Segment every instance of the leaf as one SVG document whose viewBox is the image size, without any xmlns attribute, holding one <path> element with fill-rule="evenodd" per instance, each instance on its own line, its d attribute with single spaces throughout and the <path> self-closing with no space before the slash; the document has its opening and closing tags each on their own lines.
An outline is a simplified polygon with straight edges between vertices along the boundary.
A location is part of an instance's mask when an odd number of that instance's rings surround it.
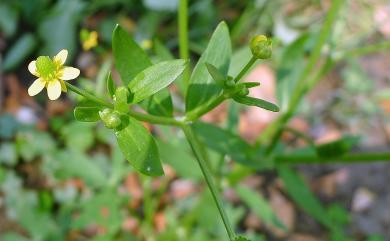
<svg viewBox="0 0 390 241">
<path fill-rule="evenodd" d="M 0 32 L 1 32 L 7 37 L 12 37 L 16 32 L 18 24 L 19 17 L 17 8 L 11 4 L 10 5 L 11 2 L 2 1 L 1 3 L 0 1 Z"/>
<path fill-rule="evenodd" d="M 130 82 L 128 86 L 133 95 L 133 103 L 137 103 L 144 99 L 151 96 L 166 87 L 171 83 L 179 76 L 180 76 L 186 67 L 187 61 L 178 59 L 180 60 L 173 60 L 169 61 L 161 62 L 155 65 L 149 67 L 141 72 Z"/>
<path fill-rule="evenodd" d="M 226 154 L 230 156 L 235 161 L 245 166 L 248 166 L 254 168 L 259 168 L 260 164 L 253 161 L 252 154 L 253 150 L 252 147 L 238 136 L 228 131 L 218 127 L 211 124 L 203 123 L 199 122 L 194 124 L 194 128 L 200 139 L 204 143 L 210 148 L 222 154 Z"/>
<path fill-rule="evenodd" d="M 162 44 L 160 40 L 156 39 L 155 38 L 153 46 L 154 52 L 161 61 L 173 60 L 174 58 L 174 57 L 170 51 L 166 46 Z"/>
<path fill-rule="evenodd" d="M 51 10 L 47 16 L 41 21 L 38 27 L 38 33 L 44 44 L 41 50 L 42 55 L 54 55 L 58 53 L 61 49 L 67 49 L 69 53 L 69 59 L 71 59 L 75 53 L 76 47 L 77 33 L 76 33 L 79 20 L 82 16 L 81 12 L 85 9 L 86 3 L 82 1 L 78 0 L 62 0 L 57 2 L 55 6 Z"/>
<path fill-rule="evenodd" d="M 130 95 L 128 90 L 127 87 L 121 86 L 122 87 L 118 87 L 115 91 L 114 102 L 114 109 L 120 112 L 125 114 L 128 112 L 129 108 L 128 104 L 129 96 Z"/>
<path fill-rule="evenodd" d="M 238 186 L 236 189 L 237 193 L 245 204 L 264 222 L 270 225 L 283 229 L 283 230 L 287 230 L 287 229 L 283 223 L 279 220 L 269 204 L 261 195 L 244 186 Z"/>
<path fill-rule="evenodd" d="M 76 120 L 83 122 L 95 122 L 100 120 L 99 111 L 102 109 L 98 107 L 94 107 L 78 106 L 80 107 L 75 107 L 74 112 L 74 116 Z"/>
<path fill-rule="evenodd" d="M 251 97 L 247 96 L 234 96 L 233 99 L 237 102 L 245 105 L 252 106 L 256 106 L 273 112 L 277 112 L 279 111 L 279 107 L 274 104 L 264 100 Z"/>
<path fill-rule="evenodd" d="M 243 82 L 245 83 L 241 83 L 247 88 L 251 88 L 255 87 L 260 86 L 260 83 L 256 82 Z"/>
<path fill-rule="evenodd" d="M 223 88 L 224 87 L 224 83 L 226 78 L 225 77 L 214 65 L 207 63 L 205 64 L 209 73 L 212 77 L 216 83 L 218 85 Z"/>
<path fill-rule="evenodd" d="M 112 40 L 112 44 L 114 59 L 115 66 L 121 77 L 123 84 L 127 85 L 135 76 L 148 67 L 152 65 L 152 64 L 148 56 L 145 52 L 134 40 L 121 26 L 117 25 L 113 32 Z"/>
<path fill-rule="evenodd" d="M 125 157 L 135 169 L 144 174 L 150 176 L 159 176 L 164 174 L 161 163 L 156 142 L 149 132 L 141 123 L 136 120 L 129 118 L 129 125 L 125 128 L 119 131 L 116 131 L 115 133 L 120 148 Z"/>
<path fill-rule="evenodd" d="M 32 52 L 36 46 L 37 42 L 33 34 L 29 33 L 25 33 L 14 43 L 5 56 L 4 59 L 3 67 L 5 71 L 8 71 L 13 69 L 16 67 L 28 57 Z"/>
<path fill-rule="evenodd" d="M 171 117 L 173 116 L 173 105 L 171 97 L 169 90 L 165 88 L 160 91 L 149 98 L 144 102 L 143 103 L 143 107 L 144 105 L 147 111 L 147 112 L 153 115 Z"/>
<path fill-rule="evenodd" d="M 291 198 L 295 201 L 297 205 L 323 225 L 331 229 L 332 229 L 334 225 L 332 219 L 328 215 L 325 209 L 317 198 L 313 194 L 308 188 L 302 179 L 291 169 L 286 165 L 278 165 L 277 170 L 279 175 L 282 179 L 287 191 Z"/>
<path fill-rule="evenodd" d="M 94 140 L 93 129 L 95 125 L 91 123 L 74 121 L 69 124 L 65 126 L 61 129 L 63 138 L 65 139 L 65 143 L 67 147 L 67 148 L 81 152 L 85 151 L 94 145 Z"/>
<path fill-rule="evenodd" d="M 232 241 L 252 241 L 242 236 L 240 236 L 236 238 Z"/>
<path fill-rule="evenodd" d="M 305 63 L 304 59 L 305 55 L 305 49 L 308 42 L 309 44 L 310 35 L 304 34 L 289 45 L 284 49 L 279 62 L 277 69 L 277 87 L 276 92 L 277 98 L 282 110 L 286 109 L 290 100 L 292 93 L 297 84 L 298 78 L 302 71 Z"/>
<path fill-rule="evenodd" d="M 191 178 L 195 180 L 201 180 L 203 176 L 199 168 L 198 164 L 194 161 L 194 157 L 184 149 L 188 146 L 185 146 L 186 142 L 177 143 L 177 144 L 166 142 L 160 141 L 157 141 L 160 152 L 161 158 L 164 162 L 170 164 L 180 177 L 187 178 Z M 174 153 L 174 155 L 171 154 Z"/>
<path fill-rule="evenodd" d="M 228 70 L 232 50 L 231 49 L 231 44 L 228 27 L 225 22 L 221 22 L 217 27 L 212 36 L 206 49 L 200 58 L 193 71 L 190 81 L 186 98 L 186 111 L 188 112 L 205 103 L 220 92 L 220 88 L 216 85 L 207 70 L 205 63 L 208 63 L 213 65 L 220 70 L 223 75 L 226 75 Z"/>
<path fill-rule="evenodd" d="M 359 140 L 359 137 L 347 136 L 338 140 L 318 145 L 316 147 L 315 146 L 317 155 L 323 158 L 332 158 L 339 157 L 349 152 L 350 152 L 351 148 L 357 144 Z"/>
<path fill-rule="evenodd" d="M 106 84 L 107 90 L 110 96 L 113 97 L 115 93 L 115 84 L 111 74 L 111 72 L 109 72 L 106 80 Z"/>
</svg>

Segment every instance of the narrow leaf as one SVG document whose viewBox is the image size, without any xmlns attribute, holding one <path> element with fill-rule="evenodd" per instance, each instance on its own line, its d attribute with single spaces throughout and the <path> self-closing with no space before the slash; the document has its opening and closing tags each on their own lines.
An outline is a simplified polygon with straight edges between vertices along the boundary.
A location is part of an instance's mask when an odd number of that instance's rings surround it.
<svg viewBox="0 0 390 241">
<path fill-rule="evenodd" d="M 195 67 L 191 77 L 186 98 L 186 111 L 188 112 L 207 102 L 221 91 L 221 88 L 216 85 L 207 70 L 205 63 L 208 63 L 213 65 L 220 70 L 223 75 L 226 75 L 228 70 L 232 50 L 231 49 L 231 42 L 228 28 L 226 23 L 222 22 L 217 27 L 213 34 L 207 47 Z"/>
<path fill-rule="evenodd" d="M 239 103 L 250 106 L 256 106 L 273 112 L 277 112 L 279 111 L 279 107 L 278 106 L 274 104 L 264 100 L 251 97 L 247 96 L 236 96 L 232 98 Z"/>
<path fill-rule="evenodd" d="M 139 73 L 143 70 L 152 65 L 152 64 L 148 56 L 145 52 L 134 40 L 121 26 L 117 25 L 115 29 L 114 29 L 112 42 L 113 52 L 115 62 L 115 66 L 121 77 L 123 83 L 127 84 Z"/>
<path fill-rule="evenodd" d="M 174 60 L 162 62 L 147 68 L 140 73 L 130 82 L 128 86 L 130 90 L 134 95 L 133 99 L 133 103 L 136 103 L 142 100 L 147 98 L 163 89 L 173 82 L 176 78 L 180 76 L 186 67 L 187 61 L 179 59 L 180 60 Z"/>
<path fill-rule="evenodd" d="M 115 93 L 115 84 L 111 74 L 111 72 L 109 72 L 106 80 L 106 84 L 107 90 L 110 96 L 113 97 Z"/>
<path fill-rule="evenodd" d="M 95 122 L 100 120 L 99 113 L 100 108 L 96 107 L 86 107 L 82 106 L 84 107 L 76 107 L 74 110 L 74 115 L 76 120 L 83 122 Z"/>
<path fill-rule="evenodd" d="M 231 156 L 233 160 L 245 166 L 253 168 L 259 168 L 261 163 L 254 162 L 251 157 L 253 150 L 251 146 L 238 136 L 228 131 L 214 125 L 205 123 L 195 123 L 194 126 L 195 130 L 202 142 L 206 144 L 210 148 L 222 154 Z"/>
<path fill-rule="evenodd" d="M 262 221 L 266 223 L 282 229 L 286 231 L 287 229 L 285 226 L 278 218 L 267 201 L 260 194 L 255 192 L 248 188 L 243 186 L 238 186 L 236 189 L 237 193 L 243 201 L 261 220 Z"/>
<path fill-rule="evenodd" d="M 260 86 L 260 83 L 256 82 L 243 82 L 245 83 L 241 83 L 247 88 L 251 88 L 255 87 Z"/>
<path fill-rule="evenodd" d="M 216 83 L 218 85 L 223 88 L 224 86 L 225 77 L 224 76 L 214 65 L 207 63 L 206 62 L 206 66 L 208 71 Z"/>
<path fill-rule="evenodd" d="M 314 148 L 316 148 L 317 155 L 323 158 L 332 158 L 339 157 L 349 152 L 354 145 L 356 145 L 360 138 L 351 136 L 347 136 L 338 140 L 318 145 Z"/>
<path fill-rule="evenodd" d="M 127 127 L 119 131 L 116 131 L 115 133 L 120 148 L 125 157 L 136 170 L 146 175 L 151 176 L 159 176 L 164 174 L 161 163 L 156 142 L 152 136 L 149 132 L 141 123 L 136 120 L 129 118 L 129 123 Z"/>
<path fill-rule="evenodd" d="M 277 168 L 279 176 L 281 177 L 283 181 L 288 193 L 293 200 L 305 211 L 314 218 L 320 222 L 320 223 L 329 228 L 333 228 L 333 223 L 331 219 L 328 215 L 325 209 L 321 204 L 319 200 L 315 197 L 301 178 L 291 168 L 286 165 L 279 165 Z"/>
</svg>

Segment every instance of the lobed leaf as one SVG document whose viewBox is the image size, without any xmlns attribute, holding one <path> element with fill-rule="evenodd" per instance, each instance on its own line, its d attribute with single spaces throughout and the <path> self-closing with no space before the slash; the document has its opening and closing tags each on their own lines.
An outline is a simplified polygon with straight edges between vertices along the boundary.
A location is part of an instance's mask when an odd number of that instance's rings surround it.
<svg viewBox="0 0 390 241">
<path fill-rule="evenodd" d="M 119 146 L 121 150 L 125 157 L 136 170 L 146 175 L 151 176 L 159 176 L 164 174 L 161 163 L 158 151 L 157 145 L 154 139 L 147 129 L 139 122 L 135 119 L 129 118 L 129 123 L 127 127 L 121 130 L 115 132 Z"/>
</svg>

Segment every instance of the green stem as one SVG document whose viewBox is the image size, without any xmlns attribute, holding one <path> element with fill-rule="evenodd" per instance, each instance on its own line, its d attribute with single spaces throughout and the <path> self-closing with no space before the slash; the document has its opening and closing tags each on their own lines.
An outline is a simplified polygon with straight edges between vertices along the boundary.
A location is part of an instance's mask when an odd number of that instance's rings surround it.
<svg viewBox="0 0 390 241">
<path fill-rule="evenodd" d="M 112 103 L 107 102 L 107 101 L 92 94 L 71 84 L 67 82 L 65 82 L 66 85 L 68 89 L 88 99 L 89 100 L 107 107 L 109 108 L 113 108 L 114 107 Z"/>
<path fill-rule="evenodd" d="M 168 125 L 181 126 L 184 122 L 179 120 L 173 119 L 175 118 L 156 116 L 142 113 L 129 109 L 129 115 L 134 118 L 140 121 L 144 121 L 155 124 Z M 68 89 L 84 97 L 89 100 L 102 105 L 109 108 L 114 108 L 114 105 L 101 98 L 97 97 L 94 95 L 69 83 L 65 82 Z"/>
<path fill-rule="evenodd" d="M 179 46 L 180 58 L 185 59 L 189 59 L 189 50 L 188 29 L 188 0 L 180 0 L 179 5 L 178 14 L 179 42 Z M 185 86 L 187 87 L 189 83 L 190 71 L 189 67 L 187 67 L 184 72 L 183 75 Z"/>
<path fill-rule="evenodd" d="M 293 117 L 296 110 L 302 98 L 310 89 L 307 88 L 309 85 L 311 89 L 318 82 L 322 75 L 316 74 L 312 80 L 307 83 L 307 79 L 315 68 L 318 61 L 321 56 L 321 51 L 324 45 L 329 37 L 330 36 L 333 24 L 337 18 L 337 14 L 344 0 L 333 0 L 331 8 L 328 13 L 327 18 L 321 31 L 311 55 L 307 64 L 302 72 L 298 78 L 299 80 L 293 92 L 291 100 L 290 99 L 288 110 L 276 121 L 277 125 L 271 125 L 271 129 L 264 131 L 270 138 L 265 138 L 271 140 L 266 150 L 267 155 L 272 152 L 276 146 L 282 134 L 282 130 L 288 121 Z M 317 73 L 321 73 L 325 72 L 324 69 L 329 69 L 326 62 Z M 261 145 L 261 141 L 265 139 L 260 135 L 256 143 L 257 148 Z"/>
<path fill-rule="evenodd" d="M 349 163 L 368 161 L 390 161 L 390 152 L 382 152 L 378 153 L 353 153 L 344 155 L 339 157 L 331 158 L 322 158 L 312 154 L 295 154 L 287 155 L 289 154 L 275 156 L 275 160 L 277 163 L 294 164 L 319 164 L 340 162 Z"/>
<path fill-rule="evenodd" d="M 202 153 L 202 144 L 198 140 L 195 134 L 192 129 L 190 125 L 182 125 L 182 129 L 191 147 L 200 167 L 205 179 L 214 200 L 217 206 L 219 212 L 222 219 L 230 240 L 235 240 L 236 235 L 229 221 L 225 210 L 222 203 L 221 197 L 218 191 L 218 189 L 214 182 L 211 172 L 206 164 L 205 157 Z"/>
<path fill-rule="evenodd" d="M 206 105 L 203 105 L 186 114 L 185 121 L 189 122 L 192 121 L 196 120 L 206 113 L 207 113 L 216 107 L 221 103 L 228 98 L 229 98 L 227 95 L 223 94 L 221 94 Z"/>
<path fill-rule="evenodd" d="M 256 61 L 257 60 L 253 55 L 251 58 L 241 71 L 239 73 L 234 80 L 235 83 L 238 83 L 242 78 L 248 71 Z"/>
<path fill-rule="evenodd" d="M 384 50 L 389 50 L 390 48 L 390 41 L 383 41 L 383 42 L 365 46 L 364 47 L 360 47 L 344 51 L 340 53 L 341 58 L 339 59 L 344 59 L 348 57 L 356 57 L 372 53 L 377 52 Z"/>
</svg>

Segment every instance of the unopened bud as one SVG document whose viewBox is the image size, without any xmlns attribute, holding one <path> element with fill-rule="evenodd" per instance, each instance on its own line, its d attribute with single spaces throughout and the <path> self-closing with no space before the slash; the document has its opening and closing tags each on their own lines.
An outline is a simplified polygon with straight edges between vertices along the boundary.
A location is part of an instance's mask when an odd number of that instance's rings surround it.
<svg viewBox="0 0 390 241">
<path fill-rule="evenodd" d="M 99 112 L 99 115 L 101 119 L 107 128 L 112 129 L 114 129 L 120 126 L 121 124 L 121 120 L 120 115 L 118 112 L 107 108 Z"/>
<path fill-rule="evenodd" d="M 265 35 L 258 35 L 254 37 L 253 37 L 250 43 L 250 48 L 252 53 L 255 58 L 260 59 L 267 59 L 271 57 L 272 55 L 272 40 L 268 39 Z"/>
</svg>

